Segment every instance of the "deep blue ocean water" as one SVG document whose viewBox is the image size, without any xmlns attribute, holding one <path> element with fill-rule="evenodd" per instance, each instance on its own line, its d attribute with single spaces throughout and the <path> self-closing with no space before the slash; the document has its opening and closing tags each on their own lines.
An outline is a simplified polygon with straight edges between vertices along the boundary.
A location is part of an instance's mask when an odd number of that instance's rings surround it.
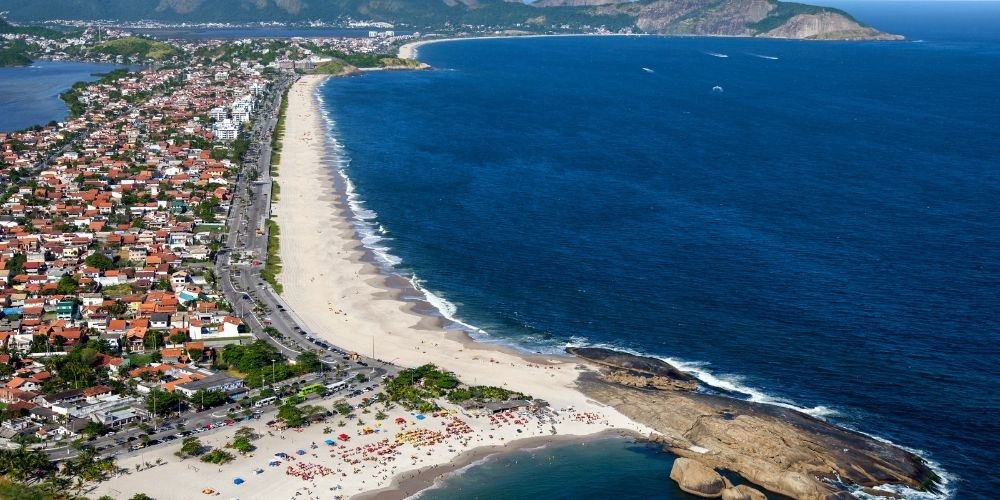
<svg viewBox="0 0 1000 500">
<path fill-rule="evenodd" d="M 479 337 L 535 350 L 558 351 L 570 344 L 608 345 L 670 359 L 718 390 L 739 397 L 787 405 L 922 452 L 952 478 L 946 488 L 957 498 L 990 498 L 1000 487 L 993 465 L 1000 459 L 1000 355 L 997 345 L 1000 316 L 1000 37 L 949 36 L 911 24 L 904 33 L 920 43 L 831 43 L 699 38 L 563 38 L 467 41 L 423 46 L 419 53 L 436 71 L 380 73 L 330 81 L 322 91 L 358 202 L 374 233 L 366 242 L 392 255 L 385 259 L 443 301 L 445 313 L 487 332 Z M 640 490 L 656 487 L 631 480 L 627 484 Z M 932 27 L 934 10 L 921 21 Z M 618 481 L 610 467 L 604 481 Z"/>
<path fill-rule="evenodd" d="M 36 125 L 43 125 L 53 120 L 62 121 L 67 117 L 68 111 L 65 103 L 59 98 L 59 94 L 67 90 L 77 81 L 93 81 L 99 78 L 95 73 L 106 73 L 118 68 L 114 65 L 79 62 L 49 61 L 37 61 L 27 67 L 8 67 L 0 68 L 0 131 L 8 131 L 19 130 Z"/>
</svg>

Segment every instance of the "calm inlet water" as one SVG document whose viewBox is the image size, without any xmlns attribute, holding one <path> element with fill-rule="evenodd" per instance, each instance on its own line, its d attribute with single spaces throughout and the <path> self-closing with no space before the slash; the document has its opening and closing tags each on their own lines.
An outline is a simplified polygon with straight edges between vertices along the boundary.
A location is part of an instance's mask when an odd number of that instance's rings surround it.
<svg viewBox="0 0 1000 500">
<path fill-rule="evenodd" d="M 113 65 L 77 62 L 37 61 L 28 67 L 12 67 L 0 68 L 0 131 L 9 131 L 18 130 L 37 125 L 43 125 L 51 121 L 63 121 L 69 114 L 66 105 L 58 96 L 79 81 L 93 81 L 99 78 L 95 73 L 106 73 L 118 68 Z"/>
<path fill-rule="evenodd" d="M 384 260 L 434 294 L 443 313 L 481 329 L 480 338 L 542 351 L 560 351 L 567 345 L 606 345 L 670 359 L 717 390 L 740 397 L 790 406 L 923 452 L 950 480 L 945 489 L 960 498 L 987 497 L 1000 489 L 993 465 L 1000 459 L 998 331 L 1000 327 L 1000 93 L 1000 37 L 972 41 L 936 36 L 919 43 L 818 43 L 732 39 L 572 38 L 470 41 L 426 46 L 419 53 L 437 71 L 375 74 L 330 81 L 322 90 L 368 238 Z M 647 488 L 607 467 L 605 475 L 586 480 Z M 534 494 L 512 481 L 505 487 L 520 499 Z"/>
</svg>

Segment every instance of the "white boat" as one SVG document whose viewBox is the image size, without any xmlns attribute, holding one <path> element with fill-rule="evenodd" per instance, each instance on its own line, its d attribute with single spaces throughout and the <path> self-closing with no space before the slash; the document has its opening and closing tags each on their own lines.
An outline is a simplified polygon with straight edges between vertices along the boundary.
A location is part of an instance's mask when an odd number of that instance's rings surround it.
<svg viewBox="0 0 1000 500">
<path fill-rule="evenodd" d="M 649 73 L 654 73 L 654 70 L 651 69 L 646 67 L 642 67 L 641 69 L 646 72 Z"/>
</svg>

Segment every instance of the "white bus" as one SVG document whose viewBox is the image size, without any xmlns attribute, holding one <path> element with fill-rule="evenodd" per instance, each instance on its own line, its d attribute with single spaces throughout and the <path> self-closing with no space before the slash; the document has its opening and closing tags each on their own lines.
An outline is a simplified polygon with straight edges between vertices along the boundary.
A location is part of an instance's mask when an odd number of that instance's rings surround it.
<svg viewBox="0 0 1000 500">
<path fill-rule="evenodd" d="M 257 401 L 253 405 L 254 408 L 258 408 L 266 406 L 274 403 L 279 399 L 275 396 L 271 396 Z"/>
</svg>

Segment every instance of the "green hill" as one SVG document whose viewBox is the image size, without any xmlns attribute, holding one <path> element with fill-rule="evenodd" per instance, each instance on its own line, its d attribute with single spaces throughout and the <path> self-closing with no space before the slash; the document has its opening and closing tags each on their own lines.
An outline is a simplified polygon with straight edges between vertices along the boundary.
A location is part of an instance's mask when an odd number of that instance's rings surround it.
<svg viewBox="0 0 1000 500">
<path fill-rule="evenodd" d="M 158 41 L 144 38 L 134 37 L 128 37 L 119 39 L 111 40 L 95 45 L 90 52 L 115 56 L 136 57 L 143 59 L 162 60 L 175 54 L 176 50 L 171 46 L 165 43 Z"/>
<path fill-rule="evenodd" d="M 830 30 L 860 38 L 887 38 L 882 34 L 855 21 L 840 10 L 769 0 L 618 0 L 606 5 L 591 5 L 594 0 L 551 0 L 537 6 L 506 0 L 48 0 L 44 1 L 0 0 L 0 11 L 9 11 L 8 17 L 19 20 L 76 19 L 84 20 L 109 19 L 133 21 L 150 19 L 165 22 L 213 22 L 244 23 L 268 21 L 301 22 L 316 20 L 331 22 L 348 18 L 390 22 L 401 30 L 454 32 L 463 31 L 488 32 L 507 29 L 528 32 L 585 32 L 602 26 L 612 31 L 630 28 L 640 32 L 695 35 L 756 36 L 787 25 L 795 16 L 822 14 L 825 26 L 811 31 L 800 27 L 780 32 L 796 38 L 821 38 Z"/>
</svg>

